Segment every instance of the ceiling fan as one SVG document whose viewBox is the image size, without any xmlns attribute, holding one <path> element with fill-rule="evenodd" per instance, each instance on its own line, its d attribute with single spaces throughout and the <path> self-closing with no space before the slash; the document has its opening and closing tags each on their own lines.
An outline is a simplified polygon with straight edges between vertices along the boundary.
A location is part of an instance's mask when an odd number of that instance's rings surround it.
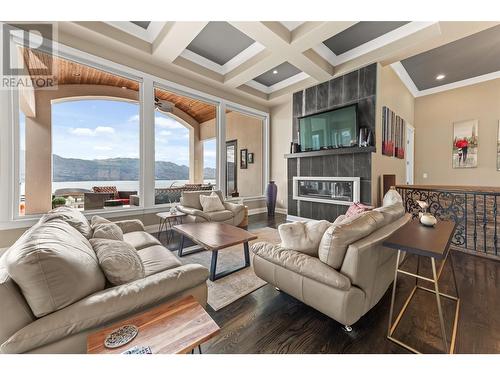
<svg viewBox="0 0 500 375">
<path fill-rule="evenodd" d="M 165 100 L 160 99 L 157 97 L 155 97 L 155 109 L 157 109 L 160 111 L 167 113 L 172 113 L 174 108 L 175 108 L 175 104 L 172 102 Z"/>
</svg>

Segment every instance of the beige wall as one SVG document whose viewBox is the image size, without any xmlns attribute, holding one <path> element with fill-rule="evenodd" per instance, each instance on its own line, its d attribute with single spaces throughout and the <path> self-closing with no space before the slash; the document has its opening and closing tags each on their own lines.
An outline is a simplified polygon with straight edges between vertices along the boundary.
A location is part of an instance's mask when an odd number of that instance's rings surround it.
<svg viewBox="0 0 500 375">
<path fill-rule="evenodd" d="M 237 186 L 240 197 L 244 197 L 259 196 L 263 194 L 263 140 L 263 121 L 257 118 L 239 113 L 240 112 L 232 111 L 226 114 L 226 140 L 237 140 L 237 146 L 238 150 L 237 158 L 238 162 L 237 171 Z M 215 119 L 200 124 L 200 139 L 205 140 L 210 139 L 215 137 Z M 248 164 L 248 169 L 242 169 L 239 167 L 240 157 L 240 150 L 246 148 L 249 153 L 254 153 L 254 164 Z"/>
<path fill-rule="evenodd" d="M 498 186 L 500 183 L 500 173 L 496 169 L 496 160 L 497 128 L 500 117 L 500 79 L 417 98 L 415 109 L 415 184 Z M 478 120 L 478 168 L 462 169 L 452 169 L 452 153 L 453 123 L 473 119 Z M 423 173 L 427 173 L 428 177 L 424 180 Z"/>
<path fill-rule="evenodd" d="M 277 202 L 277 208 L 287 208 L 288 199 L 287 198 L 287 190 L 288 186 L 287 179 L 287 161 L 283 156 L 289 153 L 290 148 L 290 144 L 292 140 L 292 97 L 290 94 L 288 102 L 271 108 L 270 120 L 271 124 L 270 129 L 270 137 L 271 175 L 270 179 L 275 181 L 278 189 Z"/>
<path fill-rule="evenodd" d="M 396 174 L 396 183 L 405 183 L 406 177 L 405 160 L 382 155 L 382 107 L 387 106 L 409 124 L 414 124 L 414 99 L 412 95 L 390 66 L 383 67 L 378 63 L 376 119 L 376 152 L 372 154 L 372 204 L 379 205 L 382 190 L 381 177 L 384 174 Z"/>
</svg>

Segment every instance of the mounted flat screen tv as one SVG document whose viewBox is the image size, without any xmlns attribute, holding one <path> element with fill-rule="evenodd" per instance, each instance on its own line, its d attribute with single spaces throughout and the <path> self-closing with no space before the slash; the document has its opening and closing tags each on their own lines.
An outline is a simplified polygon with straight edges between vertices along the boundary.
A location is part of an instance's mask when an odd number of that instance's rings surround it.
<svg viewBox="0 0 500 375">
<path fill-rule="evenodd" d="M 357 135 L 358 131 L 357 120 L 357 104 L 352 105 L 332 110 L 299 118 L 299 138 L 302 151 L 307 151 L 355 146 L 357 143 Z"/>
</svg>

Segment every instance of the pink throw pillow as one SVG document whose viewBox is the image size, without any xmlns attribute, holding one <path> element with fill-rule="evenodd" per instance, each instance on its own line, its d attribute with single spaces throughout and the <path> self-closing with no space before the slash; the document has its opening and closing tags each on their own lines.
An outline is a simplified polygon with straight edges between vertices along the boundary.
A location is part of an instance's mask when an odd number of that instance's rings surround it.
<svg viewBox="0 0 500 375">
<path fill-rule="evenodd" d="M 347 218 L 352 217 L 360 214 L 364 212 L 372 210 L 375 207 L 366 205 L 358 202 L 355 202 L 350 206 L 345 214 L 346 219 Z"/>
</svg>

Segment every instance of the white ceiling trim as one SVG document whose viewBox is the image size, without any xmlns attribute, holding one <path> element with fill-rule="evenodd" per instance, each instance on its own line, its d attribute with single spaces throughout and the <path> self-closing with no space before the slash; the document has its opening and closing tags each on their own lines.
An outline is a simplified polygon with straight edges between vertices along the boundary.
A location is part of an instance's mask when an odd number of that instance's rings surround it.
<svg viewBox="0 0 500 375">
<path fill-rule="evenodd" d="M 435 21 L 430 22 L 411 22 L 381 36 L 339 55 L 334 54 L 323 42 L 313 48 L 317 53 L 328 61 L 331 65 L 335 66 L 354 59 L 387 45 L 400 39 L 404 38 L 430 26 L 440 22 Z"/>
<path fill-rule="evenodd" d="M 182 52 L 180 56 L 197 64 L 213 71 L 219 74 L 224 75 L 228 73 L 237 67 L 250 59 L 266 48 L 263 45 L 255 41 L 254 43 L 234 57 L 223 65 L 218 64 L 209 59 L 206 58 L 187 49 Z"/>
<path fill-rule="evenodd" d="M 391 67 L 402 81 L 413 96 L 414 97 L 420 96 L 419 95 L 419 90 L 416 86 L 401 62 L 396 62 L 390 65 Z"/>
<path fill-rule="evenodd" d="M 297 74 L 270 86 L 266 86 L 254 80 L 251 80 L 245 84 L 249 86 L 264 93 L 269 94 L 282 89 L 288 86 L 292 85 L 310 77 L 309 75 L 304 72 L 301 72 Z"/>
<path fill-rule="evenodd" d="M 141 39 L 147 42 L 152 43 L 156 38 L 159 34 L 166 22 L 151 21 L 147 29 L 145 29 L 129 21 L 106 21 L 106 23 L 118 29 Z"/>
<path fill-rule="evenodd" d="M 391 64 L 391 66 L 414 97 L 420 97 L 438 93 L 450 90 L 468 86 L 492 80 L 500 78 L 500 71 L 490 73 L 467 79 L 450 83 L 435 87 L 423 90 L 419 90 L 416 86 L 404 67 L 400 62 Z"/>
<path fill-rule="evenodd" d="M 304 23 L 306 22 L 304 21 L 280 21 L 281 24 L 291 32 Z"/>
</svg>

